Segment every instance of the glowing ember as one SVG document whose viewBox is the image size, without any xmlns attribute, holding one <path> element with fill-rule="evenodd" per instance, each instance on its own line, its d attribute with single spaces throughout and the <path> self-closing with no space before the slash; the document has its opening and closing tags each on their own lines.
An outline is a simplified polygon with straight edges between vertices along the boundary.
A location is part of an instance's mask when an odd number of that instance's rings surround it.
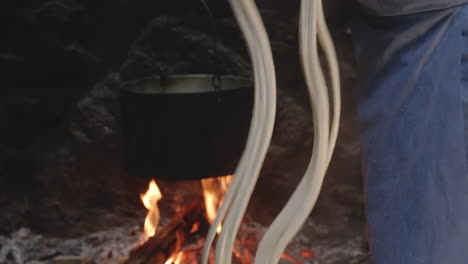
<svg viewBox="0 0 468 264">
<path fill-rule="evenodd" d="M 146 215 L 144 226 L 144 237 L 142 243 L 146 242 L 147 240 L 155 234 L 159 223 L 160 215 L 159 209 L 157 203 L 162 199 L 162 195 L 154 179 L 149 183 L 149 187 L 145 194 L 141 194 L 141 199 L 144 205 L 148 210 L 147 217 Z"/>
<path fill-rule="evenodd" d="M 216 218 L 216 214 L 218 210 L 222 203 L 224 197 L 232 180 L 233 176 L 231 175 L 222 177 L 202 179 L 201 182 L 203 189 L 206 210 L 208 221 L 212 224 Z M 219 234 L 222 228 L 221 225 L 217 227 L 217 231 Z"/>
<path fill-rule="evenodd" d="M 303 258 L 308 259 L 314 258 L 315 256 L 314 252 L 310 250 L 304 250 L 300 252 L 300 256 Z"/>
<path fill-rule="evenodd" d="M 192 227 L 191 231 L 189 232 L 191 233 L 195 233 L 199 231 L 200 229 L 200 222 L 196 222 Z"/>
</svg>

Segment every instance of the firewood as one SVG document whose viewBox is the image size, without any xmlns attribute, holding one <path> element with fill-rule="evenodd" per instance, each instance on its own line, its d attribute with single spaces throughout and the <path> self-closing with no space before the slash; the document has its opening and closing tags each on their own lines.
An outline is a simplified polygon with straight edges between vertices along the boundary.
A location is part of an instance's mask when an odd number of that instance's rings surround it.
<svg viewBox="0 0 468 264">
<path fill-rule="evenodd" d="M 204 204 L 202 199 L 196 201 L 185 209 L 172 219 L 153 236 L 141 246 L 137 248 L 130 254 L 129 258 L 124 264 L 163 264 L 175 253 L 181 250 L 186 238 L 190 235 L 191 230 L 194 224 L 204 218 L 205 209 Z"/>
</svg>

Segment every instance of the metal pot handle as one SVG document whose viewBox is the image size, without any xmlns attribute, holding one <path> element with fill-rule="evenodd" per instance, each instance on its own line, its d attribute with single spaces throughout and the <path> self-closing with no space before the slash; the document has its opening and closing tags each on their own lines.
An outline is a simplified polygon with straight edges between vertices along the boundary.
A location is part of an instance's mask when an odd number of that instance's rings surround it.
<svg viewBox="0 0 468 264">
<path fill-rule="evenodd" d="M 212 29 L 213 33 L 213 53 L 211 57 L 212 62 L 213 66 L 213 76 L 211 82 L 212 86 L 216 92 L 222 90 L 222 83 L 220 67 L 219 59 L 218 54 L 218 41 L 219 43 L 218 33 L 215 20 L 214 15 L 212 11 L 207 4 L 205 0 L 200 0 L 204 8 L 208 15 Z M 166 66 L 162 66 L 160 70 L 160 74 L 161 86 L 163 87 L 166 82 L 168 78 L 169 72 Z M 165 21 L 165 28 L 169 28 L 169 20 L 166 16 Z"/>
</svg>

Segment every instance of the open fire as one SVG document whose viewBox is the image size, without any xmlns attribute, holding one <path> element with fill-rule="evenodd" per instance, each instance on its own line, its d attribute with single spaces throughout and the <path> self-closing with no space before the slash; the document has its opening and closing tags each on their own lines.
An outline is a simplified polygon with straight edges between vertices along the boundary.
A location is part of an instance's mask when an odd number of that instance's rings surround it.
<svg viewBox="0 0 468 264">
<path fill-rule="evenodd" d="M 194 222 L 188 235 L 191 235 L 200 231 L 201 222 L 205 221 L 211 224 L 213 223 L 217 212 L 221 205 L 224 197 L 232 180 L 233 175 L 223 176 L 224 177 L 202 179 L 201 184 L 203 191 L 203 199 L 204 213 L 199 220 Z M 141 195 L 141 200 L 148 211 L 144 225 L 144 234 L 141 241 L 140 246 L 145 244 L 149 239 L 157 234 L 160 217 L 160 213 L 158 203 L 163 197 L 157 185 L 155 180 L 151 180 L 147 191 Z M 163 264 L 193 264 L 197 263 L 202 250 L 204 242 L 203 238 L 199 238 L 194 242 L 189 245 L 179 245 L 178 250 L 171 252 L 170 257 L 165 260 Z M 250 252 L 243 246 L 237 245 L 237 248 L 242 248 L 239 252 L 235 252 L 235 256 L 239 259 L 239 263 L 251 263 L 252 258 Z M 222 229 L 221 224 L 217 229 L 218 234 Z M 180 233 L 171 234 L 177 237 Z"/>
<path fill-rule="evenodd" d="M 148 210 L 144 225 L 144 234 L 138 247 L 134 250 L 126 264 L 198 264 L 204 245 L 204 238 L 207 232 L 208 224 L 212 224 L 216 218 L 216 214 L 222 203 L 229 186 L 233 178 L 232 174 L 224 177 L 202 179 L 201 184 L 203 191 L 203 198 L 181 209 L 171 221 L 159 229 L 158 228 L 160 217 L 160 213 L 158 203 L 163 196 L 158 187 L 155 180 L 150 181 L 147 191 L 141 195 L 141 199 L 144 205 Z M 254 259 L 252 253 L 255 249 L 258 243 L 258 237 L 250 235 L 246 232 L 242 232 L 242 226 L 240 234 L 235 243 L 233 255 L 233 263 L 240 264 L 252 264 Z M 287 260 L 291 263 L 302 263 L 291 257 L 284 254 L 283 259 Z M 222 229 L 222 225 L 217 227 L 217 232 L 220 233 Z M 212 256 L 209 263 L 215 263 Z"/>
</svg>

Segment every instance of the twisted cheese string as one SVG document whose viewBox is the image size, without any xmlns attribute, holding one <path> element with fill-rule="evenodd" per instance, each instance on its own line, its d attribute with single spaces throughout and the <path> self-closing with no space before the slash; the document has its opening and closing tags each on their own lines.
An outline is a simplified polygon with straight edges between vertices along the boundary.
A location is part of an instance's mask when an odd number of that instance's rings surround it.
<svg viewBox="0 0 468 264">
<path fill-rule="evenodd" d="M 262 166 L 272 136 L 276 107 L 276 85 L 273 58 L 266 31 L 257 8 L 252 1 L 231 0 L 230 3 L 243 33 L 248 46 L 253 65 L 254 75 L 255 99 L 250 132 L 247 140 L 247 144 L 238 166 L 234 174 L 234 178 L 216 218 L 207 236 L 201 263 L 208 263 L 209 252 L 216 235 L 216 228 L 224 219 L 223 228 L 218 238 L 215 255 L 217 263 L 231 264 L 232 250 L 236 234 Z"/>
<path fill-rule="evenodd" d="M 326 24 L 321 0 L 301 0 L 300 29 L 300 40 L 302 64 L 310 98 L 314 124 L 314 144 L 312 157 L 304 177 L 286 205 L 266 232 L 260 243 L 255 260 L 255 264 L 270 264 L 278 262 L 282 253 L 289 242 L 296 234 L 312 210 L 318 197 L 326 171 L 330 162 L 338 133 L 341 101 L 338 64 L 332 40 Z M 201 263 L 207 264 L 209 252 L 216 236 L 216 229 L 223 221 L 223 227 L 216 244 L 215 259 L 217 264 L 231 264 L 232 252 L 236 235 L 259 175 L 272 135 L 275 115 L 276 95 L 275 73 L 271 49 L 266 31 L 257 8 L 252 0 L 230 0 L 231 6 L 246 40 L 253 66 L 254 74 L 255 98 L 252 120 L 246 148 L 236 170 L 234 179 L 207 237 Z M 330 129 L 330 107 L 327 84 L 319 60 L 317 38 L 322 48 L 330 71 L 331 89 L 333 101 L 333 121 Z"/>
<path fill-rule="evenodd" d="M 288 202 L 269 228 L 260 243 L 255 260 L 255 264 L 269 264 L 278 262 L 282 253 L 306 220 L 315 205 L 321 189 L 324 177 L 334 149 L 338 132 L 341 100 L 338 65 L 333 44 L 325 22 L 321 0 L 301 0 L 300 33 L 301 54 L 304 73 L 310 96 L 314 125 L 314 145 L 312 157 L 304 177 Z M 323 49 L 330 69 L 330 77 L 332 86 L 333 108 L 333 122 L 330 132 L 330 110 L 327 85 L 320 63 L 318 53 L 317 36 Z"/>
</svg>

